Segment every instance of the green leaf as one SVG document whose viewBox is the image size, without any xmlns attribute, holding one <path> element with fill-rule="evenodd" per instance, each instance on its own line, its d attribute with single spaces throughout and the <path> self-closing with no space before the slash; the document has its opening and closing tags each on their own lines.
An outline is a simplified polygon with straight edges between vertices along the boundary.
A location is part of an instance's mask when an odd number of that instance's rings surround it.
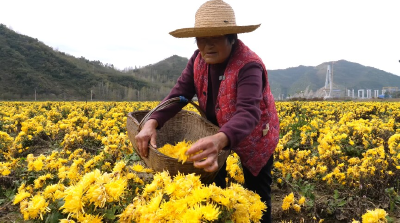
<svg viewBox="0 0 400 223">
<path fill-rule="evenodd" d="M 339 197 L 339 193 L 338 190 L 334 190 L 334 194 L 333 197 L 336 201 Z"/>
<path fill-rule="evenodd" d="M 133 161 L 133 162 L 141 160 L 141 158 L 137 155 L 139 154 L 136 154 L 135 152 L 133 153 L 129 155 L 128 154 L 127 160 L 129 161 Z"/>
<path fill-rule="evenodd" d="M 395 200 L 395 203 L 400 204 L 400 196 L 396 196 L 394 200 Z"/>
<path fill-rule="evenodd" d="M 310 195 L 309 193 L 309 198 L 313 201 L 315 201 L 315 196 L 312 192 Z"/>
<path fill-rule="evenodd" d="M 395 203 L 392 201 L 388 202 L 390 203 L 390 211 L 393 212 L 395 207 Z"/>
<path fill-rule="evenodd" d="M 387 215 L 386 217 L 385 217 L 388 223 L 393 223 L 394 221 L 395 220 L 391 217 Z"/>
<path fill-rule="evenodd" d="M 115 210 L 117 210 L 117 207 L 113 207 L 113 208 L 106 210 L 106 212 L 104 216 L 104 217 L 108 219 L 113 220 L 116 218 L 115 214 Z"/>
<path fill-rule="evenodd" d="M 344 200 L 342 200 L 336 204 L 338 205 L 336 206 L 340 207 L 344 206 L 347 202 Z"/>
<path fill-rule="evenodd" d="M 58 208 L 64 205 L 65 203 L 64 199 L 57 199 L 56 202 Z"/>
<path fill-rule="evenodd" d="M 58 223 L 60 219 L 62 219 L 64 216 L 60 213 L 56 211 L 57 212 L 53 212 L 46 218 L 45 223 Z"/>
<path fill-rule="evenodd" d="M 116 217 L 113 213 L 105 212 L 107 213 L 103 216 L 107 219 L 114 220 Z"/>
<path fill-rule="evenodd" d="M 15 195 L 15 191 L 12 189 L 7 189 L 5 193 L 4 194 L 5 196 L 11 200 L 13 199 Z"/>
</svg>

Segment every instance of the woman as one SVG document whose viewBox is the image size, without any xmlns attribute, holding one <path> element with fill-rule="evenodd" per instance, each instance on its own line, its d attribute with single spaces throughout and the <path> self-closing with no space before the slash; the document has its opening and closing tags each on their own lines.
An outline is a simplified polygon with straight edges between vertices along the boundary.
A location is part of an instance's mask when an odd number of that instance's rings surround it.
<svg viewBox="0 0 400 223">
<path fill-rule="evenodd" d="M 238 33 L 252 32 L 261 25 L 237 26 L 233 9 L 226 3 L 221 0 L 212 0 L 203 4 L 196 13 L 195 27 L 175 30 L 169 34 L 175 37 L 195 37 L 198 48 L 194 53 L 171 92 L 164 100 L 175 97 L 182 96 L 190 99 L 197 95 L 200 107 L 207 114 L 207 119 L 220 127 L 220 131 L 216 134 L 198 140 L 186 153 L 191 156 L 190 160 L 194 162 L 194 166 L 212 172 L 218 169 L 217 156 L 222 149 L 231 149 L 239 155 L 243 168 L 245 183 L 245 187 L 259 194 L 268 207 L 261 222 L 271 222 L 271 185 L 272 181 L 271 170 L 273 162 L 273 153 L 279 139 L 279 123 L 273 97 L 270 91 L 266 69 L 261 59 L 242 42 L 237 37 Z M 156 148 L 156 129 L 161 128 L 166 121 L 180 111 L 184 105 L 176 104 L 175 105 L 154 113 L 136 137 L 137 144 L 141 156 L 147 157 L 149 141 Z M 215 182 L 218 186 L 225 187 L 226 168 L 223 166 L 216 177 Z"/>
</svg>

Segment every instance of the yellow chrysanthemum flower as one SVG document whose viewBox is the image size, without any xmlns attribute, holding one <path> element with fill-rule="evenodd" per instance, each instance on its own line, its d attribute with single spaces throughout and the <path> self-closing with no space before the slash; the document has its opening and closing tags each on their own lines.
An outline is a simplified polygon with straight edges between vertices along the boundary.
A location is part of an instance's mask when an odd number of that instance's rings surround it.
<svg viewBox="0 0 400 223">
<path fill-rule="evenodd" d="M 38 194 L 39 195 L 35 195 L 29 202 L 27 208 L 23 211 L 25 212 L 29 215 L 29 219 L 35 219 L 39 217 L 43 220 L 43 215 L 45 212 L 49 212 L 51 210 L 48 208 L 48 204 L 45 199 L 42 195 Z"/>
<path fill-rule="evenodd" d="M 293 208 L 296 212 L 300 212 L 301 210 L 301 206 L 297 204 L 295 204 L 294 203 Z"/>
<path fill-rule="evenodd" d="M 129 204 L 120 215 L 118 215 L 120 223 L 129 223 L 133 222 L 134 214 L 135 207 L 134 204 Z"/>
<path fill-rule="evenodd" d="M 303 205 L 305 203 L 306 199 L 304 196 L 301 196 L 301 197 L 298 202 L 299 205 Z"/>
<path fill-rule="evenodd" d="M 87 192 L 86 191 L 85 198 L 91 203 L 92 203 L 97 207 L 103 208 L 105 205 L 108 197 L 104 186 L 103 185 L 95 184 L 91 186 L 90 187 Z"/>
<path fill-rule="evenodd" d="M 59 208 L 63 210 L 62 212 L 65 213 L 71 213 L 77 215 L 78 217 L 80 213 L 83 213 L 83 209 L 84 203 L 82 198 L 83 196 L 84 189 L 81 184 L 80 186 L 78 183 L 78 185 L 67 187 L 64 193 L 65 194 L 64 201 L 65 201 L 64 205 Z"/>
<path fill-rule="evenodd" d="M 294 201 L 294 194 L 292 193 L 288 194 L 290 195 L 285 196 L 284 200 L 283 198 L 282 209 L 285 210 L 289 210 L 289 209 L 292 203 L 293 205 Z"/>
<path fill-rule="evenodd" d="M 79 215 L 78 219 L 80 223 L 102 223 L 102 218 L 101 216 L 97 216 L 89 214 L 85 214 L 80 216 Z"/>
<path fill-rule="evenodd" d="M 123 178 L 121 178 L 114 181 L 112 181 L 104 185 L 106 191 L 108 196 L 110 196 L 107 198 L 111 198 L 113 199 L 109 201 L 114 201 L 112 200 L 118 201 L 120 198 L 124 193 L 127 186 L 127 180 Z"/>
<path fill-rule="evenodd" d="M 167 156 L 178 159 L 179 162 L 180 160 L 183 164 L 184 163 L 186 162 L 188 157 L 186 154 L 187 150 L 190 148 L 193 143 L 190 141 L 184 141 L 186 140 L 179 142 L 174 146 L 169 144 L 166 144 L 162 147 L 157 150 Z"/>
<path fill-rule="evenodd" d="M 362 217 L 362 222 L 365 223 L 385 223 L 387 222 L 386 217 L 387 214 L 385 210 L 381 209 L 376 209 L 374 210 L 367 210 L 367 214 L 366 212 Z"/>
<path fill-rule="evenodd" d="M 215 205 L 207 203 L 205 206 L 201 206 L 200 209 L 200 213 L 202 213 L 203 219 L 209 221 L 213 221 L 218 219 L 220 213 L 221 213 L 217 205 Z"/>
<path fill-rule="evenodd" d="M 112 172 L 116 173 L 117 172 L 122 172 L 126 165 L 127 164 L 123 161 L 120 161 L 116 163 L 114 167 Z"/>
<path fill-rule="evenodd" d="M 22 191 L 17 194 L 16 195 L 14 199 L 13 205 L 14 203 L 14 205 L 17 204 L 23 200 L 31 196 L 31 194 L 27 192 L 23 191 Z"/>
</svg>

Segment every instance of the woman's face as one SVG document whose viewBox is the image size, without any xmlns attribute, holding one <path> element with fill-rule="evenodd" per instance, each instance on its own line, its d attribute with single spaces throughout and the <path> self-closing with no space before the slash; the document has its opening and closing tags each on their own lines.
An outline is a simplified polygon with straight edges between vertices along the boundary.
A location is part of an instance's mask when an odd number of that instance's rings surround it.
<svg viewBox="0 0 400 223">
<path fill-rule="evenodd" d="M 202 57 L 208 65 L 209 64 L 216 64 L 225 62 L 226 60 L 229 56 L 231 52 L 233 43 L 230 43 L 226 37 L 227 36 L 213 36 L 211 37 L 196 37 L 197 45 Z"/>
</svg>

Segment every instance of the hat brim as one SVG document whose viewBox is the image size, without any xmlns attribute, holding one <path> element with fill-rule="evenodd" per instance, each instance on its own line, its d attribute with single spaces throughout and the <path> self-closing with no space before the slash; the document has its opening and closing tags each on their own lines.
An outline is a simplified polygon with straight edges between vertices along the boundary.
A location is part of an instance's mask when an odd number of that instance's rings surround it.
<svg viewBox="0 0 400 223">
<path fill-rule="evenodd" d="M 171 35 L 178 38 L 197 37 L 215 36 L 219 35 L 234 34 L 251 32 L 257 29 L 261 24 L 257 24 L 259 25 L 240 26 L 236 26 L 216 27 L 212 27 L 188 28 L 178 29 L 169 33 Z"/>
</svg>

